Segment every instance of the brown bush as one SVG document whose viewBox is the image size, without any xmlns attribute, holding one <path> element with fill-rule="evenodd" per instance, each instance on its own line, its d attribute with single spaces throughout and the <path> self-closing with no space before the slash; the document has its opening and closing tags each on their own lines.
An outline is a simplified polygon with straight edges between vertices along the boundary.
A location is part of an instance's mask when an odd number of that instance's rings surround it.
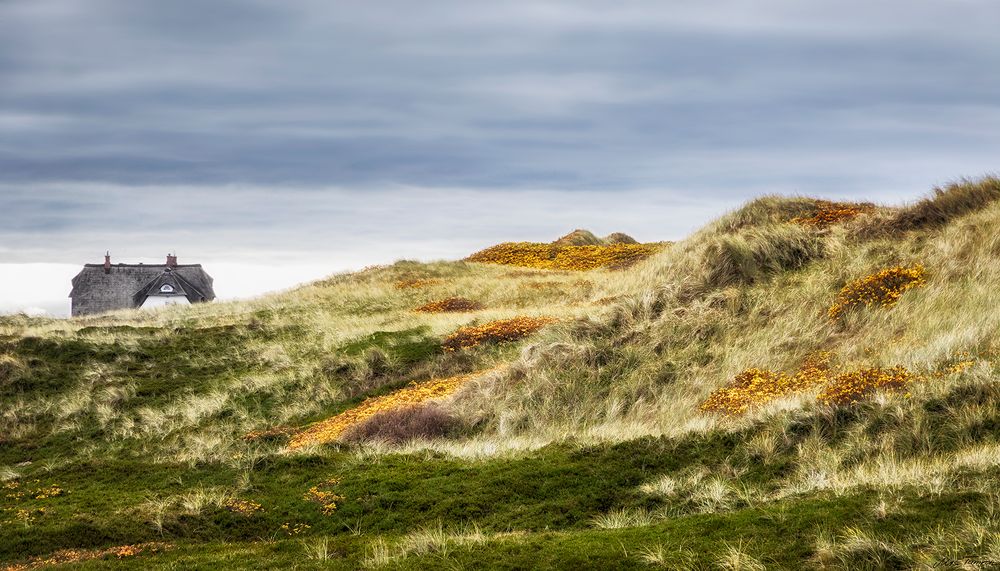
<svg viewBox="0 0 1000 571">
<path fill-rule="evenodd" d="M 458 425 L 457 419 L 437 404 L 420 404 L 381 412 L 347 429 L 340 438 L 346 442 L 383 441 L 397 444 L 416 439 L 430 439 L 443 437 L 453 432 Z"/>
</svg>

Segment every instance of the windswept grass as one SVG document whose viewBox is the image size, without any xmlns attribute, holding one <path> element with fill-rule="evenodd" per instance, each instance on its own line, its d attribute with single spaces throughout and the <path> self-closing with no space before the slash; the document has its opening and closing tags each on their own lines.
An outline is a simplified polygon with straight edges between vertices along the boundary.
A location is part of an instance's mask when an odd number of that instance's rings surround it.
<svg viewBox="0 0 1000 571">
<path fill-rule="evenodd" d="M 264 299 L 63 320 L 0 316 L 0 561 L 32 566 L 72 549 L 89 555 L 75 564 L 87 569 L 117 565 L 114 548 L 163 542 L 173 547 L 120 563 L 176 568 L 577 568 L 760 569 L 993 568 L 998 562 L 996 489 L 1000 486 L 1000 315 L 995 308 L 1000 279 L 1000 195 L 995 177 L 954 184 L 921 202 L 900 208 L 775 197 L 757 199 L 669 247 L 656 248 L 625 270 L 607 269 L 604 249 L 573 258 L 588 273 L 474 262 L 407 262 L 341 275 Z M 634 248 L 638 245 L 575 232 L 553 248 Z"/>
</svg>

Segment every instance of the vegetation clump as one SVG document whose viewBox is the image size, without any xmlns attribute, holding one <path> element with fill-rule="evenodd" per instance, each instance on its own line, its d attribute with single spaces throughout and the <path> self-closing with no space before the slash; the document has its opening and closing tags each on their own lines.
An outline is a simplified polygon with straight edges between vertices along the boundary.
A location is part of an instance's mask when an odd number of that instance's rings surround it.
<svg viewBox="0 0 1000 571">
<path fill-rule="evenodd" d="M 811 262 L 824 257 L 826 253 L 825 243 L 817 233 L 796 225 L 782 223 L 745 229 L 737 233 L 729 233 L 716 236 L 707 240 L 702 257 L 704 284 L 710 288 L 720 288 L 738 285 L 749 285 L 765 281 L 783 272 L 801 269 Z"/>
<path fill-rule="evenodd" d="M 851 404 L 862 400 L 869 395 L 880 390 L 899 390 L 904 389 L 917 378 L 903 366 L 897 366 L 890 368 L 869 368 L 840 374 L 821 391 L 817 398 L 821 403 L 839 405 Z"/>
<path fill-rule="evenodd" d="M 566 245 L 523 242 L 511 242 L 497 245 L 471 255 L 466 260 L 472 262 L 506 265 L 550 270 L 587 271 L 602 268 L 623 268 L 634 264 L 648 257 L 662 249 L 662 244 L 645 244 L 617 243 L 605 245 Z"/>
<path fill-rule="evenodd" d="M 979 179 L 963 179 L 942 188 L 935 188 L 931 196 L 899 211 L 888 224 L 889 230 L 904 231 L 942 226 L 950 221 L 966 214 L 980 210 L 1000 199 L 1000 176 L 987 176 Z"/>
<path fill-rule="evenodd" d="M 57 565 L 64 565 L 112 557 L 119 559 L 134 557 L 143 553 L 156 553 L 170 549 L 172 545 L 161 542 L 148 542 L 136 544 L 123 545 L 100 549 L 63 549 L 42 557 L 35 557 L 23 563 L 17 563 L 4 566 L 0 570 L 5 571 L 31 571 Z"/>
<path fill-rule="evenodd" d="M 728 415 L 739 415 L 752 408 L 792 394 L 806 391 L 827 382 L 831 356 L 829 352 L 818 352 L 808 357 L 794 375 L 757 368 L 747 369 L 737 375 L 730 384 L 713 392 L 699 407 L 701 411 L 720 413 Z"/>
<path fill-rule="evenodd" d="M 846 372 L 834 375 L 830 367 L 831 356 L 830 352 L 818 352 L 809 356 L 794 375 L 757 368 L 746 369 L 735 377 L 730 384 L 713 392 L 698 408 L 703 412 L 710 412 L 733 416 L 742 414 L 753 408 L 784 397 L 822 387 L 816 398 L 818 402 L 825 404 L 844 405 L 855 403 L 880 390 L 898 390 L 906 387 L 918 378 L 901 365 L 891 368 L 869 368 Z"/>
<path fill-rule="evenodd" d="M 320 505 L 323 515 L 332 515 L 338 509 L 338 502 L 342 501 L 346 498 L 331 489 L 340 483 L 340 479 L 332 478 L 310 487 L 303 497 L 304 500 Z"/>
<path fill-rule="evenodd" d="M 462 327 L 447 337 L 442 344 L 446 351 L 455 351 L 475 347 L 485 343 L 497 343 L 514 341 L 523 338 L 556 321 L 553 317 L 517 317 L 511 319 L 491 321 L 482 325 Z"/>
<path fill-rule="evenodd" d="M 222 505 L 231 512 L 248 517 L 253 515 L 258 512 L 264 510 L 260 503 L 250 500 L 242 500 L 234 498 L 231 498 Z"/>
<path fill-rule="evenodd" d="M 484 307 L 481 303 L 461 297 L 452 297 L 428 303 L 415 309 L 416 312 L 431 313 L 456 312 L 468 312 L 482 310 Z"/>
<path fill-rule="evenodd" d="M 876 307 L 890 307 L 896 304 L 904 292 L 910 289 L 926 285 L 926 273 L 923 265 L 918 264 L 910 267 L 897 266 L 885 269 L 847 284 L 841 289 L 834 303 L 828 310 L 828 314 L 831 319 L 836 319 L 849 308 L 862 305 L 869 309 Z"/>
<path fill-rule="evenodd" d="M 870 203 L 837 202 L 822 200 L 816 200 L 816 213 L 809 216 L 796 217 L 791 220 L 792 223 L 815 228 L 824 229 L 839 223 L 855 218 L 860 215 L 874 210 L 874 205 Z"/>
<path fill-rule="evenodd" d="M 445 436 L 457 426 L 457 419 L 441 407 L 434 404 L 423 403 L 380 412 L 348 428 L 341 436 L 341 440 L 348 442 L 379 441 L 394 444 L 400 444 L 415 439 L 433 439 Z"/>
<path fill-rule="evenodd" d="M 288 449 L 297 449 L 309 444 L 321 444 L 338 440 L 346 430 L 371 418 L 380 413 L 421 403 L 426 401 L 445 397 L 450 395 L 467 382 L 482 375 L 484 371 L 440 379 L 435 379 L 421 383 L 414 383 L 410 386 L 382 396 L 367 399 L 358 406 L 311 426 L 292 437 L 288 445 Z"/>
</svg>

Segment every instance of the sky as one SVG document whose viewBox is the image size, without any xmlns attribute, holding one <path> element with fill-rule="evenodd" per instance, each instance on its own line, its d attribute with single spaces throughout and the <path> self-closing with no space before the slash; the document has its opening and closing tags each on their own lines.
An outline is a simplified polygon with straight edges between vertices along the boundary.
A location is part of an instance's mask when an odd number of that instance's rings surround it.
<svg viewBox="0 0 1000 571">
<path fill-rule="evenodd" d="M 502 240 L 552 240 L 577 227 L 601 234 L 622 230 L 644 241 L 679 239 L 721 213 L 761 194 L 803 194 L 901 204 L 956 178 L 997 172 L 1000 140 L 1000 4 L 992 0 L 836 0 L 639 0 L 624 2 L 513 0 L 501 2 L 382 0 L 0 0 L 0 311 L 68 313 L 69 280 L 84 262 L 101 262 L 109 249 L 115 262 L 158 262 L 174 250 L 182 263 L 204 263 L 221 298 L 248 297 L 338 272 L 401 259 L 455 259 Z"/>
</svg>

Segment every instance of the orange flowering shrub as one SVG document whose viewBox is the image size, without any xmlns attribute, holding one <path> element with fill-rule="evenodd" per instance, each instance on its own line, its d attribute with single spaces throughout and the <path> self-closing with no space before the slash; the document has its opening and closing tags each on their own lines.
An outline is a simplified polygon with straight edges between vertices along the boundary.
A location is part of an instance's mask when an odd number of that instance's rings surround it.
<svg viewBox="0 0 1000 571">
<path fill-rule="evenodd" d="M 331 488 L 339 484 L 339 479 L 328 479 L 312 487 L 304 494 L 303 499 L 320 505 L 324 515 L 331 515 L 337 510 L 338 506 L 337 502 L 343 501 L 346 498 L 333 492 Z"/>
<path fill-rule="evenodd" d="M 0 568 L 3 571 L 30 571 L 56 565 L 62 565 L 100 559 L 113 556 L 119 559 L 136 556 L 144 552 L 154 553 L 172 548 L 170 544 L 159 542 L 149 542 L 140 544 L 116 546 L 102 549 L 63 549 L 45 556 L 34 557 L 26 562 L 11 564 Z"/>
<path fill-rule="evenodd" d="M 711 412 L 729 415 L 739 415 L 752 408 L 788 395 L 807 391 L 822 386 L 817 398 L 819 402 L 826 404 L 844 405 L 856 402 L 879 390 L 901 390 L 919 378 L 900 365 L 889 369 L 873 368 L 841 373 L 833 376 L 830 366 L 831 355 L 826 352 L 818 352 L 808 357 L 795 375 L 753 368 L 743 371 L 728 385 L 713 392 L 699 407 L 702 412 Z"/>
<path fill-rule="evenodd" d="M 954 353 L 953 357 L 940 364 L 935 372 L 933 372 L 933 376 L 940 378 L 944 377 L 948 375 L 961 373 L 977 364 L 979 361 L 968 351 Z M 989 360 L 983 360 L 989 364 Z"/>
<path fill-rule="evenodd" d="M 475 301 L 459 297 L 453 297 L 429 303 L 419 307 L 414 311 L 429 313 L 456 312 L 464 312 L 475 311 L 483 309 L 483 305 Z"/>
<path fill-rule="evenodd" d="M 808 390 L 826 382 L 828 378 L 830 354 L 826 352 L 818 352 L 806 358 L 798 372 L 793 375 L 754 368 L 747 369 L 736 376 L 730 384 L 715 391 L 699 406 L 701 411 L 735 415 L 741 414 L 752 408 L 788 395 Z"/>
<path fill-rule="evenodd" d="M 910 267 L 904 267 L 900 266 L 884 269 L 876 273 L 849 283 L 844 286 L 839 293 L 833 305 L 828 309 L 828 314 L 831 319 L 836 319 L 845 311 L 852 307 L 862 305 L 869 309 L 876 307 L 891 307 L 897 303 L 903 292 L 909 289 L 926 285 L 924 265 L 918 264 Z"/>
<path fill-rule="evenodd" d="M 249 500 L 230 499 L 225 502 L 224 507 L 230 511 L 244 516 L 249 517 L 259 511 L 263 511 L 263 507 L 259 503 Z"/>
<path fill-rule="evenodd" d="M 320 444 L 335 441 L 349 428 L 381 412 L 390 410 L 448 396 L 468 381 L 480 376 L 487 371 L 462 375 L 441 379 L 435 379 L 421 383 L 414 383 L 407 387 L 386 395 L 367 399 L 358 406 L 325 420 L 316 423 L 295 435 L 290 441 L 288 447 L 294 449 L 313 443 Z"/>
<path fill-rule="evenodd" d="M 514 341 L 527 336 L 547 325 L 558 320 L 550 317 L 518 317 L 510 319 L 493 321 L 477 326 L 462 327 L 443 340 L 443 346 L 446 351 L 453 351 L 470 348 L 486 343 L 496 343 Z"/>
<path fill-rule="evenodd" d="M 792 218 L 791 222 L 805 226 L 809 226 L 823 229 L 838 223 L 855 218 L 859 215 L 874 209 L 874 205 L 867 203 L 834 202 L 823 200 L 816 200 L 817 211 L 813 216 Z"/>
<path fill-rule="evenodd" d="M 286 522 L 282 524 L 280 528 L 286 535 L 291 536 L 296 536 L 306 532 L 312 527 L 305 523 L 294 523 L 294 524 Z"/>
<path fill-rule="evenodd" d="M 621 244 L 576 246 L 525 242 L 511 242 L 497 245 L 478 252 L 468 257 L 466 261 L 554 270 L 586 271 L 606 267 L 622 268 L 633 264 L 653 254 L 662 248 L 662 244 Z"/>
<path fill-rule="evenodd" d="M 421 279 L 406 279 L 395 282 L 394 287 L 397 289 L 417 289 L 437 284 L 441 280 L 430 278 L 423 278 Z"/>
<path fill-rule="evenodd" d="M 816 399 L 823 403 L 840 405 L 853 403 L 861 400 L 873 392 L 880 390 L 899 390 L 904 388 L 917 378 L 904 367 L 897 366 L 890 369 L 878 368 L 866 369 L 840 374 L 822 390 Z"/>
</svg>

